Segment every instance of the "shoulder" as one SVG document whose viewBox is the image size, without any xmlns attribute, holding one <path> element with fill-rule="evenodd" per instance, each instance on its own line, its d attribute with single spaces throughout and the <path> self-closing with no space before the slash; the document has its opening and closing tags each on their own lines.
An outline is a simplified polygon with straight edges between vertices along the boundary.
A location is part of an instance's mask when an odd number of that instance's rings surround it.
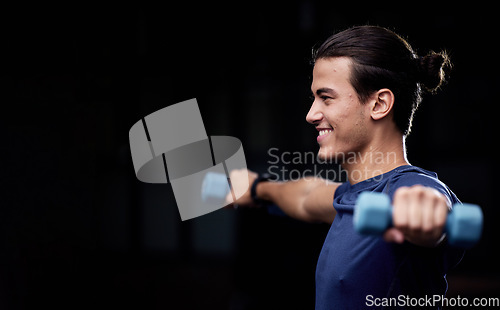
<svg viewBox="0 0 500 310">
<path fill-rule="evenodd" d="M 392 197 L 397 188 L 406 186 L 408 187 L 416 185 L 420 185 L 433 188 L 439 191 L 449 199 L 450 205 L 459 202 L 458 198 L 456 196 L 450 189 L 446 184 L 439 180 L 437 174 L 433 172 L 414 166 L 406 166 L 398 169 L 397 173 L 392 176 L 388 183 L 388 194 Z"/>
</svg>

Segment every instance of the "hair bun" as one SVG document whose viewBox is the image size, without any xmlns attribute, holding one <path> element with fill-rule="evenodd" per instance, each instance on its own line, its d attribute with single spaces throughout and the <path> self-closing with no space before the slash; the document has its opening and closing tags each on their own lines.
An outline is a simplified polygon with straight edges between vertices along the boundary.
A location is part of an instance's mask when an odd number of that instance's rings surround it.
<svg viewBox="0 0 500 310">
<path fill-rule="evenodd" d="M 451 69 L 451 63 L 447 53 L 443 51 L 438 53 L 432 51 L 425 56 L 419 58 L 418 62 L 418 79 L 422 86 L 429 92 L 433 93 L 439 89 L 444 83 L 447 75 Z"/>
</svg>

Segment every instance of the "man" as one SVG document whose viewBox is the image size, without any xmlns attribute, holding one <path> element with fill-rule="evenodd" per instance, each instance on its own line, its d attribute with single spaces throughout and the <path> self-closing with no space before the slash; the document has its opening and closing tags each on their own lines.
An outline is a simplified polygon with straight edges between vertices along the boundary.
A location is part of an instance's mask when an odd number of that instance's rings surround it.
<svg viewBox="0 0 500 310">
<path fill-rule="evenodd" d="M 446 53 L 432 53 L 419 58 L 406 41 L 391 31 L 381 27 L 362 26 L 351 28 L 332 36 L 321 45 L 314 55 L 313 81 L 311 87 L 314 100 L 305 119 L 318 129 L 319 158 L 334 159 L 341 164 L 348 176 L 348 182 L 342 184 L 311 177 L 289 182 L 270 182 L 249 171 L 232 171 L 231 180 L 248 178 L 252 188 L 236 202 L 241 206 L 255 204 L 256 199 L 271 201 L 292 217 L 312 222 L 320 221 L 332 224 L 319 258 L 316 273 L 316 309 L 363 309 L 369 306 L 384 306 L 373 301 L 392 297 L 392 306 L 405 307 L 403 296 L 414 298 L 445 294 L 447 287 L 445 276 L 448 269 L 459 262 L 462 252 L 448 248 L 443 230 L 448 210 L 459 200 L 437 177 L 435 173 L 410 165 L 406 157 L 405 138 L 410 133 L 413 116 L 420 103 L 423 89 L 433 93 L 443 84 L 445 71 L 450 65 Z M 354 204 L 358 195 L 363 191 L 384 192 L 392 198 L 394 227 L 386 231 L 383 238 L 359 235 L 354 231 L 352 221 Z"/>
</svg>

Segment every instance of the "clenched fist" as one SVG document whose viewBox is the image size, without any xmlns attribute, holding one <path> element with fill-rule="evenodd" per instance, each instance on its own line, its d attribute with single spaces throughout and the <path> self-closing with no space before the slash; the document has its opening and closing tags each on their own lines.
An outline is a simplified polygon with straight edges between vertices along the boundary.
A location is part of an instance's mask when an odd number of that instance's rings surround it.
<svg viewBox="0 0 500 310">
<path fill-rule="evenodd" d="M 414 244 L 431 247 L 437 245 L 442 239 L 448 211 L 450 210 L 449 202 L 445 196 L 435 189 L 419 185 L 409 187 L 402 187 L 396 190 L 393 199 L 393 227 L 387 230 L 384 235 L 385 240 L 391 242 L 402 243 L 405 239 Z"/>
<path fill-rule="evenodd" d="M 235 203 L 239 206 L 247 207 L 248 206 L 252 207 L 256 206 L 251 196 L 250 189 L 253 183 L 257 178 L 258 174 L 247 169 L 235 169 L 230 172 L 231 185 L 233 189 L 237 189 L 239 193 L 243 193 L 234 203 L 229 205 L 231 208 Z M 231 191 L 226 197 L 226 203 L 229 203 L 233 200 Z"/>
</svg>

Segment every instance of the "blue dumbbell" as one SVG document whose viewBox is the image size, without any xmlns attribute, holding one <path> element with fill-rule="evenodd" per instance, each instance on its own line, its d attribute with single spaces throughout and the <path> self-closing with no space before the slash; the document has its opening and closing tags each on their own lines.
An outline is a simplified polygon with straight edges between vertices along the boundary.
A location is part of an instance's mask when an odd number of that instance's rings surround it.
<svg viewBox="0 0 500 310">
<path fill-rule="evenodd" d="M 203 201 L 212 203 L 217 204 L 221 204 L 225 202 L 225 198 L 230 191 L 228 180 L 225 174 L 213 172 L 207 172 L 204 178 L 202 185 L 201 196 Z"/>
<path fill-rule="evenodd" d="M 384 193 L 370 192 L 364 192 L 359 195 L 354 212 L 354 227 L 356 231 L 362 234 L 381 234 L 387 229 L 392 226 L 392 211 L 391 202 L 388 196 Z M 455 204 L 452 210 L 448 215 L 445 228 L 447 236 L 448 242 L 451 246 L 462 248 L 469 248 L 478 242 L 481 236 L 483 221 L 483 215 L 479 206 L 472 204 Z"/>
</svg>

